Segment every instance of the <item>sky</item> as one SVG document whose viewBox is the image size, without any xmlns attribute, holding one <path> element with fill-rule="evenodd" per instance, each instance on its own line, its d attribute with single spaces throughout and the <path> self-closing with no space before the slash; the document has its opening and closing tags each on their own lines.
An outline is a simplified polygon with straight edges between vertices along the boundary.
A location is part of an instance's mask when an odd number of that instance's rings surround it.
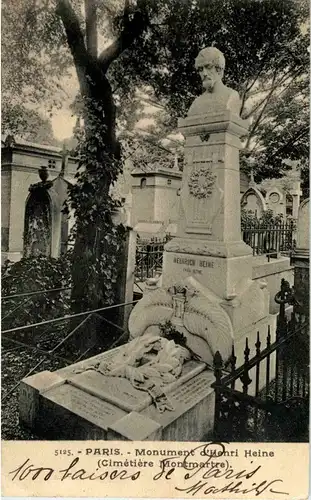
<svg viewBox="0 0 311 500">
<path fill-rule="evenodd" d="M 59 82 L 61 86 L 65 91 L 61 109 L 54 109 L 51 118 L 44 109 L 41 110 L 42 115 L 50 120 L 52 125 L 53 131 L 55 138 L 61 141 L 65 139 L 70 138 L 73 134 L 73 130 L 76 123 L 76 118 L 71 112 L 70 105 L 79 91 L 79 87 L 78 82 L 74 68 L 73 68 L 69 77 L 63 78 Z M 153 123 L 153 118 L 142 118 L 137 122 L 137 126 L 140 130 Z M 146 105 L 146 112 L 149 114 L 154 114 L 158 112 L 158 108 L 150 105 Z"/>
<path fill-rule="evenodd" d="M 72 116 L 72 112 L 67 109 L 61 109 L 63 110 L 55 111 L 51 119 L 52 126 L 55 138 L 61 141 L 72 136 L 76 118 Z"/>
<path fill-rule="evenodd" d="M 59 140 L 63 140 L 72 136 L 76 120 L 76 116 L 72 116 L 72 112 L 69 107 L 73 101 L 79 90 L 78 82 L 74 68 L 72 68 L 69 76 L 61 79 L 60 83 L 61 87 L 65 90 L 64 97 L 62 104 L 62 108 L 59 110 L 53 110 L 53 114 L 51 120 L 53 130 L 55 138 Z"/>
</svg>

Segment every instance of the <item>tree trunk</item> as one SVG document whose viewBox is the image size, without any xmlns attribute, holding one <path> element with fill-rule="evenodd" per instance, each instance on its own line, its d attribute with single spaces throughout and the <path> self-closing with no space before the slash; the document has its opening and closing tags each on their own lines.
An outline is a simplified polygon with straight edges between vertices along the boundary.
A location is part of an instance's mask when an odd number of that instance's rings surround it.
<svg viewBox="0 0 311 500">
<path fill-rule="evenodd" d="M 95 309 L 112 303 L 117 286 L 118 266 L 118 257 L 122 254 L 121 229 L 114 227 L 112 221 L 113 203 L 109 196 L 109 189 L 121 171 L 120 164 L 120 147 L 116 137 L 116 108 L 110 83 L 106 75 L 110 65 L 125 50 L 146 30 L 148 23 L 145 0 L 139 0 L 132 16 L 130 16 L 129 0 L 124 1 L 123 27 L 117 39 L 98 56 L 97 51 L 97 3 L 93 0 L 85 0 L 85 36 L 82 30 L 79 18 L 69 0 L 57 0 L 57 11 L 62 20 L 70 50 L 74 61 L 84 105 L 85 146 L 81 161 L 85 171 L 81 173 L 77 184 L 71 188 L 70 199 L 76 218 L 76 238 L 73 252 L 72 275 L 73 286 L 72 293 L 72 312 L 77 312 Z"/>
<path fill-rule="evenodd" d="M 72 311 L 77 312 L 99 308 L 109 304 L 113 300 L 112 296 L 106 297 L 104 291 L 104 286 L 110 278 L 110 272 L 109 267 L 101 273 L 96 272 L 98 262 L 103 255 L 111 255 L 111 246 L 103 237 L 107 227 L 112 225 L 111 213 L 108 206 L 103 215 L 102 213 L 89 223 L 84 217 L 77 220 L 77 231 L 73 254 L 72 277 L 73 282 L 72 299 Z M 86 98 L 93 101 L 85 106 L 84 119 L 87 143 L 95 144 L 93 134 L 101 133 L 101 137 L 93 154 L 96 161 L 101 167 L 100 185 L 97 190 L 95 197 L 89 196 L 89 204 L 96 203 L 98 207 L 105 207 L 108 201 L 110 184 L 115 180 L 115 168 L 107 168 L 107 163 L 120 161 L 119 147 L 115 131 L 115 108 L 110 87 L 104 75 L 97 73 L 96 68 L 91 74 L 92 81 L 88 86 Z M 98 175 L 98 171 L 92 163 L 84 166 L 91 176 Z M 101 123 L 100 132 L 98 128 L 98 123 Z M 96 267 L 91 268 L 91 264 Z"/>
</svg>

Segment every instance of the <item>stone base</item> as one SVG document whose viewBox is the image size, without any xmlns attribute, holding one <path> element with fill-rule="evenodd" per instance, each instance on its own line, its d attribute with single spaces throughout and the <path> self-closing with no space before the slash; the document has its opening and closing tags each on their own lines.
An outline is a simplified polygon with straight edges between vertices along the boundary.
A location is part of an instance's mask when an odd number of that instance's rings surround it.
<svg viewBox="0 0 311 500">
<path fill-rule="evenodd" d="M 196 255 L 226 258 L 231 257 L 252 256 L 252 249 L 243 240 L 235 241 L 213 241 L 206 238 L 205 239 L 179 237 L 175 237 L 165 245 L 165 252 L 189 253 Z"/>
<path fill-rule="evenodd" d="M 236 332 L 265 317 L 269 314 L 269 293 L 266 288 L 266 283 L 262 280 L 253 281 L 252 276 L 253 256 L 246 255 L 227 257 L 225 253 L 233 253 L 233 247 L 241 251 L 250 248 L 242 242 L 237 247 L 221 244 L 217 245 L 218 255 L 214 246 L 215 253 L 213 256 L 211 247 L 209 247 L 210 254 L 164 251 L 164 262 L 161 286 L 166 289 L 175 284 L 183 282 L 191 276 L 203 287 L 218 298 L 219 302 L 231 319 L 233 331 Z M 202 250 L 202 244 L 199 249 Z"/>
<path fill-rule="evenodd" d="M 23 380 L 21 384 L 20 401 L 20 422 L 31 428 L 36 435 L 49 439 L 66 439 L 85 440 L 89 439 L 142 440 L 155 440 L 198 441 L 212 429 L 214 412 L 214 392 L 210 385 L 214 380 L 214 374 L 207 369 L 203 363 L 192 361 L 185 363 L 181 377 L 174 383 L 166 387 L 165 392 L 174 409 L 160 413 L 147 393 L 133 388 L 127 379 L 106 376 L 91 370 L 78 374 L 73 373 L 77 369 L 84 368 L 86 360 L 53 373 L 43 372 Z M 122 347 L 94 357 L 92 360 L 111 359 Z"/>
<path fill-rule="evenodd" d="M 1 252 L 1 265 L 3 265 L 7 259 L 13 262 L 17 262 L 21 259 L 23 254 L 22 251 L 12 252 L 8 251 L 10 252 Z"/>
<path fill-rule="evenodd" d="M 163 263 L 162 286 L 169 286 L 192 275 L 197 281 L 220 297 L 226 299 L 235 294 L 234 290 L 237 283 L 244 279 L 251 278 L 252 272 L 252 257 L 248 252 L 249 247 L 242 242 L 226 244 L 222 243 L 201 241 L 202 242 L 191 242 L 191 240 L 185 240 L 176 238 L 166 246 L 166 251 L 164 252 Z M 176 247 L 176 251 L 172 250 Z"/>
</svg>

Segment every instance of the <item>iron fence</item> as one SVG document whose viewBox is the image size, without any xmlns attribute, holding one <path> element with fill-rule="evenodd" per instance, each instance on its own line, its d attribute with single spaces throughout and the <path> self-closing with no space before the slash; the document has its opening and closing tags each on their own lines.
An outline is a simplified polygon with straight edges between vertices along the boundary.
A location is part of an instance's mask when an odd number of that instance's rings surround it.
<svg viewBox="0 0 311 500">
<path fill-rule="evenodd" d="M 214 369 L 215 381 L 213 385 L 215 392 L 214 438 L 218 440 L 241 441 L 308 441 L 309 397 L 309 322 L 307 317 L 297 313 L 295 309 L 295 301 L 289 287 L 283 280 L 281 292 L 277 294 L 280 305 L 280 314 L 278 319 L 275 342 L 271 343 L 271 334 L 268 328 L 266 339 L 261 339 L 258 332 L 255 347 L 255 354 L 251 359 L 248 338 L 245 343 L 244 362 L 240 367 L 236 368 L 236 356 L 233 348 L 231 357 L 225 364 L 220 354 L 216 352 L 214 359 Z M 286 303 L 292 303 L 294 308 L 289 320 L 285 308 Z"/>
<path fill-rule="evenodd" d="M 5 372 L 7 363 L 10 363 L 10 371 L 15 362 L 17 366 L 16 375 L 17 380 L 10 384 L 4 383 L 6 391 L 2 397 L 2 401 L 8 398 L 18 386 L 22 378 L 30 375 L 49 360 L 57 365 L 61 363 L 67 365 L 78 361 L 83 358 L 97 354 L 127 341 L 129 335 L 126 330 L 104 316 L 105 313 L 117 308 L 132 307 L 137 301 L 130 302 L 108 306 L 98 309 L 64 316 L 2 330 L 2 371 Z M 32 368 L 20 376 L 19 372 L 23 372 L 23 365 L 29 362 Z M 78 318 L 79 322 L 74 328 L 70 327 L 72 318 Z M 37 357 L 42 358 L 34 365 L 34 361 Z M 13 351 L 15 356 L 10 356 Z"/>
<path fill-rule="evenodd" d="M 253 249 L 253 256 L 262 255 L 267 255 L 268 261 L 272 258 L 277 258 L 280 253 L 288 253 L 295 248 L 295 241 L 294 237 L 295 225 L 294 221 L 288 221 L 272 225 L 264 225 L 261 221 L 257 221 L 242 226 L 242 240 Z"/>
<path fill-rule="evenodd" d="M 138 281 L 142 282 L 149 278 L 153 278 L 154 277 L 162 272 L 163 260 L 164 246 L 167 241 L 171 238 L 167 236 L 164 238 L 153 238 L 149 241 L 145 240 L 138 240 L 136 248 L 135 276 Z"/>
</svg>

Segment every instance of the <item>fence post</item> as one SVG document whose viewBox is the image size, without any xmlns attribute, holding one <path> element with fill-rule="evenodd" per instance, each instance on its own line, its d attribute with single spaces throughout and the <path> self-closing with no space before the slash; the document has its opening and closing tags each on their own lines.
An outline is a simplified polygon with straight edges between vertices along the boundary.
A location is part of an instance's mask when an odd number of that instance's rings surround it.
<svg viewBox="0 0 311 500">
<path fill-rule="evenodd" d="M 243 372 L 240 378 L 243 385 L 243 394 L 247 394 L 249 385 L 252 381 L 249 376 L 249 358 L 250 350 L 248 344 L 248 338 L 246 337 L 245 347 L 244 354 L 244 367 Z"/>
<path fill-rule="evenodd" d="M 256 355 L 258 359 L 258 361 L 256 365 L 256 372 L 255 391 L 255 396 L 257 397 L 259 393 L 260 372 L 260 360 L 259 360 L 261 352 L 261 343 L 259 333 L 259 331 L 257 331 L 257 339 L 255 344 L 256 350 Z"/>
<path fill-rule="evenodd" d="M 236 367 L 236 363 L 237 357 L 236 359 L 234 345 L 232 345 L 232 351 L 230 359 L 231 374 L 233 375 L 235 371 Z M 231 389 L 234 390 L 235 386 L 235 379 L 233 379 L 231 383 Z"/>
<path fill-rule="evenodd" d="M 217 440 L 221 439 L 221 423 L 220 419 L 221 403 L 221 380 L 222 376 L 223 362 L 222 357 L 219 351 L 217 351 L 214 356 L 213 364 L 215 380 L 214 384 L 215 394 L 215 403 L 214 426 L 214 434 L 213 439 Z"/>
<path fill-rule="evenodd" d="M 268 399 L 270 386 L 270 354 L 268 354 L 266 360 L 266 388 L 265 392 L 266 400 Z M 268 331 L 266 341 L 266 349 L 270 349 L 271 344 L 271 340 L 270 325 L 268 325 Z"/>
</svg>

